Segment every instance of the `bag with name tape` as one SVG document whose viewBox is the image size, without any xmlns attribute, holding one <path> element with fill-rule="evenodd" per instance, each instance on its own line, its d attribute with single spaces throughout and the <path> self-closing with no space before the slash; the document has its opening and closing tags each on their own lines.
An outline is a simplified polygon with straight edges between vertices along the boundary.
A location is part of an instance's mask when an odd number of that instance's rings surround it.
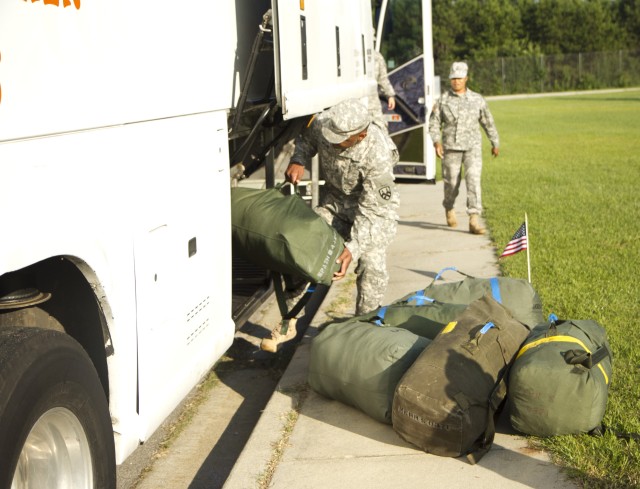
<svg viewBox="0 0 640 489">
<path fill-rule="evenodd" d="M 265 190 L 239 187 L 233 187 L 231 193 L 232 243 L 234 249 L 246 259 L 269 270 L 302 278 L 313 283 L 331 285 L 333 274 L 341 267 L 335 262 L 344 249 L 344 241 L 337 231 L 312 210 L 298 194 L 284 195 L 279 187 Z"/>
<path fill-rule="evenodd" d="M 558 435 L 586 433 L 599 427 L 604 416 L 612 373 L 612 356 L 604 328 L 592 320 L 555 320 L 535 328 L 518 353 L 510 373 L 508 394 L 510 401 L 510 420 L 513 428 L 520 432 L 542 437 Z"/>
<path fill-rule="evenodd" d="M 537 293 L 527 280 L 504 277 L 478 278 L 470 276 L 451 267 L 441 270 L 430 285 L 424 289 L 405 296 L 399 301 L 404 301 L 417 295 L 443 303 L 458 304 L 463 304 L 467 305 L 485 295 L 489 295 L 508 309 L 514 318 L 532 328 L 539 324 L 544 323 L 545 319 L 542 312 L 542 303 Z M 437 282 L 444 271 L 453 270 L 465 276 L 464 280 L 452 282 Z"/>
<path fill-rule="evenodd" d="M 327 397 L 355 407 L 380 422 L 391 424 L 391 410 L 395 388 L 401 377 L 431 341 L 400 328 L 380 327 L 370 323 L 357 321 L 350 321 L 341 323 L 332 323 L 322 330 L 312 341 L 309 365 L 308 382 L 315 391 Z"/>
<path fill-rule="evenodd" d="M 508 310 L 488 295 L 472 302 L 458 318 L 443 329 L 406 372 L 398 384 L 393 400 L 392 415 L 393 428 L 402 438 L 429 453 L 454 457 L 466 455 L 471 463 L 475 463 L 490 449 L 495 433 L 494 416 L 506 397 L 506 377 L 508 369 L 521 345 L 529 335 L 529 329 L 514 318 Z"/>
</svg>

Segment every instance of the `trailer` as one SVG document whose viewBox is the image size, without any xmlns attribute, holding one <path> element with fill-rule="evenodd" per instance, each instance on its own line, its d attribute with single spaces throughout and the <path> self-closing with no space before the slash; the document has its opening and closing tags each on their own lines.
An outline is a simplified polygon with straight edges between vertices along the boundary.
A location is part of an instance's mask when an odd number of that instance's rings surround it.
<svg viewBox="0 0 640 489">
<path fill-rule="evenodd" d="M 194 0 L 190 2 L 62 0 L 7 0 L 0 3 L 0 203 L 3 213 L 0 247 L 0 488 L 113 488 L 116 484 L 116 467 L 145 442 L 231 345 L 235 333 L 230 215 L 230 184 L 274 159 L 312 115 L 346 98 L 365 97 L 372 85 L 371 71 L 373 40 L 369 0 Z"/>
</svg>

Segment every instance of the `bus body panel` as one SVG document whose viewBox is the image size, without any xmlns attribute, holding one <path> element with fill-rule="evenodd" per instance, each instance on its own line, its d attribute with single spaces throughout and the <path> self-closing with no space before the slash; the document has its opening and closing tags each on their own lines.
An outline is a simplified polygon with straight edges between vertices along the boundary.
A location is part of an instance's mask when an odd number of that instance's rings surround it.
<svg viewBox="0 0 640 489">
<path fill-rule="evenodd" d="M 246 53 L 238 53 L 239 39 L 248 46 L 270 1 L 226 0 L 195 0 L 188 2 L 57 0 L 14 0 L 0 3 L 0 207 L 5 210 L 0 248 L 0 279 L 48 260 L 66 259 L 76 266 L 93 292 L 104 321 L 104 336 L 110 412 L 114 431 L 117 463 L 122 463 L 140 442 L 144 442 L 232 344 L 235 328 L 231 316 L 231 273 L 229 121 L 239 100 Z M 288 2 L 274 4 L 282 15 L 274 29 L 276 45 L 287 48 L 274 53 L 274 71 L 284 119 L 310 115 L 348 97 L 365 97 L 371 83 L 371 25 L 368 0 L 317 2 Z M 303 9 L 309 27 L 308 74 L 301 80 L 300 14 Z M 326 60 L 326 46 L 336 42 L 336 25 L 340 29 L 341 75 L 337 76 L 335 58 Z"/>
</svg>

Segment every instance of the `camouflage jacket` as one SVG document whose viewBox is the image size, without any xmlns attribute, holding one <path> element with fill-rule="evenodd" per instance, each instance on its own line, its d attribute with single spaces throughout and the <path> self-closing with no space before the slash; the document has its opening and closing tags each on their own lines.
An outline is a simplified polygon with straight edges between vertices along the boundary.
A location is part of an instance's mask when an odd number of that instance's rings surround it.
<svg viewBox="0 0 640 489">
<path fill-rule="evenodd" d="M 378 87 L 380 93 L 387 98 L 391 97 L 396 95 L 395 91 L 389 80 L 386 66 L 386 62 L 383 56 L 376 50 L 374 53 L 374 70 L 375 77 Z"/>
<path fill-rule="evenodd" d="M 379 123 L 381 127 L 386 128 L 386 123 L 383 114 L 379 94 L 383 95 L 386 99 L 396 95 L 395 91 L 389 79 L 384 58 L 379 52 L 374 51 L 373 65 L 374 69 L 373 73 L 376 81 L 376 85 L 371 87 L 367 102 L 370 114 L 374 118 L 374 122 Z"/>
<path fill-rule="evenodd" d="M 393 167 L 398 162 L 398 151 L 392 140 L 376 125 L 370 124 L 365 138 L 353 147 L 343 150 L 337 149 L 322 136 L 321 129 L 323 114 L 320 114 L 304 132 L 296 139 L 294 153 L 290 161 L 301 164 L 309 168 L 312 156 L 319 155 L 320 177 L 326 181 L 321 189 L 320 205 L 329 208 L 333 214 L 352 224 L 349 238 L 345 244 L 356 260 L 360 256 L 362 251 L 368 249 L 379 229 L 390 227 L 390 222 L 398 219 L 399 196 L 394 183 Z"/>
<path fill-rule="evenodd" d="M 493 147 L 499 147 L 499 138 L 497 129 L 492 115 L 484 98 L 479 94 L 468 89 L 462 96 L 450 90 L 442 94 L 434 106 L 429 119 L 429 133 L 434 143 L 442 142 L 444 149 L 465 151 L 481 144 L 480 125 L 483 128 Z"/>
</svg>

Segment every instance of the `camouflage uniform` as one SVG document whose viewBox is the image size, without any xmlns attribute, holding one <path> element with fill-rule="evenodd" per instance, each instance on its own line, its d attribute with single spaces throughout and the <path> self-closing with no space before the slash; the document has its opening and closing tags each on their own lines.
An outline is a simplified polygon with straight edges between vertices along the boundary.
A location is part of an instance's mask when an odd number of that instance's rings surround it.
<svg viewBox="0 0 640 489">
<path fill-rule="evenodd" d="M 443 207 L 447 210 L 453 209 L 461 181 L 461 166 L 464 165 L 467 191 L 467 214 L 481 214 L 482 209 L 480 181 L 482 168 L 481 141 L 480 125 L 483 128 L 493 147 L 499 147 L 499 137 L 492 115 L 484 98 L 479 94 L 468 89 L 461 96 L 450 90 L 442 94 L 434 106 L 429 121 L 429 133 L 434 143 L 442 142 L 444 154 L 442 162 L 444 189 Z"/>
<path fill-rule="evenodd" d="M 343 236 L 354 260 L 359 261 L 356 268 L 357 280 L 356 315 L 364 314 L 380 306 L 388 283 L 388 274 L 386 264 L 386 249 L 396 233 L 398 215 L 399 197 L 394 182 L 393 167 L 398 160 L 397 149 L 389 137 L 378 127 L 370 122 L 367 109 L 355 99 L 341 103 L 316 117 L 307 129 L 296 139 L 295 148 L 291 161 L 308 167 L 313 156 L 319 154 L 320 178 L 326 180 L 321 189 L 319 206 L 314 210 Z M 337 129 L 332 121 L 341 117 L 343 127 L 345 123 L 357 128 L 348 135 L 356 134 L 368 127 L 367 136 L 352 147 L 345 149 L 333 147 L 339 138 L 333 141 L 327 139 L 336 135 L 326 131 L 327 127 Z"/>
<path fill-rule="evenodd" d="M 397 96 L 395 91 L 389 80 L 386 67 L 386 62 L 382 54 L 374 50 L 374 76 L 377 83 L 376 87 L 370 92 L 368 99 L 368 108 L 372 121 L 380 127 L 386 132 L 388 130 L 382 109 L 379 94 L 381 94 L 386 98 Z"/>
</svg>

